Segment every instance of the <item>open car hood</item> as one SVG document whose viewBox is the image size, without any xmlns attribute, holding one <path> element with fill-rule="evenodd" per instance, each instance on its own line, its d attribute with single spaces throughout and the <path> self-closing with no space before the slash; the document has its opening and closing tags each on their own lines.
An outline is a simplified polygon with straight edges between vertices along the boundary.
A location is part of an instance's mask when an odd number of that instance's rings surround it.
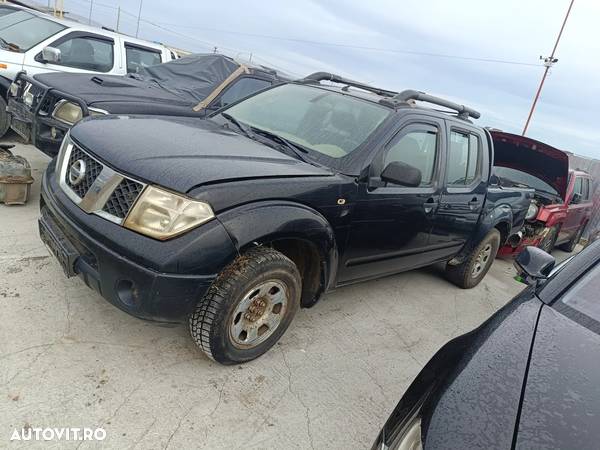
<svg viewBox="0 0 600 450">
<path fill-rule="evenodd" d="M 566 199 L 566 194 L 568 182 L 569 162 L 567 153 L 536 140 L 522 136 L 499 131 L 490 131 L 494 145 L 494 165 L 518 170 L 532 175 L 544 181 L 550 185 L 558 192 L 562 199 Z"/>
</svg>

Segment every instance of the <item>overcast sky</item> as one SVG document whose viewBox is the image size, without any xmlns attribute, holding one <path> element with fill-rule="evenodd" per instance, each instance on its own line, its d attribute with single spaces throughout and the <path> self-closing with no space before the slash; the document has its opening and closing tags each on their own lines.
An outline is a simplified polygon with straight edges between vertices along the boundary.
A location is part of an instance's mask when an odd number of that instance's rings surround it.
<svg viewBox="0 0 600 450">
<path fill-rule="evenodd" d="M 477 123 L 516 133 L 521 132 L 543 71 L 539 55 L 549 56 L 570 0 L 362 0 L 242 1 L 179 0 L 175 1 L 144 0 L 139 37 L 163 42 L 196 52 L 206 52 L 216 46 L 226 54 L 248 58 L 251 52 L 253 60 L 299 75 L 321 70 L 332 71 L 391 90 L 416 89 L 454 99 L 480 110 L 483 116 Z M 600 3 L 596 0 L 576 0 L 556 55 L 560 59 L 549 75 L 527 135 L 565 150 L 600 159 L 600 135 L 598 107 L 600 100 Z M 121 31 L 135 35 L 136 22 L 139 0 L 94 0 L 93 19 L 107 26 L 116 26 L 116 6 L 122 6 Z M 89 0 L 64 0 L 66 10 L 87 16 L 89 12 Z M 532 65 L 506 64 L 415 54 L 410 52 L 513 61 Z M 146 20 L 164 28 L 151 25 Z"/>
</svg>

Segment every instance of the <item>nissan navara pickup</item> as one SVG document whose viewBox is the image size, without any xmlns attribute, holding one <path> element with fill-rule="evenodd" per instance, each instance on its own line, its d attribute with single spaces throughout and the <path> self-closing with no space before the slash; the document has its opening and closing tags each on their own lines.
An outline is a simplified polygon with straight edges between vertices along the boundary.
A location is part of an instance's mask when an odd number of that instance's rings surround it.
<svg viewBox="0 0 600 450">
<path fill-rule="evenodd" d="M 193 341 L 211 358 L 225 365 L 256 359 L 276 343 L 288 327 L 299 308 L 313 306 L 324 293 L 340 286 L 444 262 L 448 279 L 464 289 L 476 286 L 488 271 L 499 247 L 521 228 L 534 192 L 530 189 L 500 187 L 490 180 L 493 147 L 489 132 L 470 123 L 480 115 L 473 109 L 416 91 L 391 92 L 321 72 L 299 81 L 276 85 L 218 111 L 206 120 L 178 117 L 109 115 L 82 120 L 69 131 L 56 159 L 51 162 L 42 183 L 40 235 L 69 277 L 78 276 L 111 303 L 136 317 L 165 322 L 188 322 Z M 417 105 L 417 101 L 443 107 L 446 113 Z"/>
</svg>

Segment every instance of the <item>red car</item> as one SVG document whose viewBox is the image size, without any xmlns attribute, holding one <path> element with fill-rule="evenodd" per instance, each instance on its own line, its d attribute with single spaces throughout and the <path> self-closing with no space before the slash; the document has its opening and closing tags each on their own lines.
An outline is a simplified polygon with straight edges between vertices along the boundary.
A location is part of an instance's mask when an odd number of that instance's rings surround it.
<svg viewBox="0 0 600 450">
<path fill-rule="evenodd" d="M 527 214 L 525 224 L 519 235 L 512 236 L 508 243 L 498 251 L 498 255 L 516 255 L 526 246 L 537 246 L 548 252 L 552 251 L 555 245 L 560 245 L 563 250 L 570 252 L 574 250 L 591 216 L 593 206 L 591 177 L 587 173 L 569 169 L 569 161 L 567 153 L 538 141 L 518 135 L 497 131 L 491 131 L 495 150 L 495 173 L 501 186 L 514 187 L 529 187 L 535 189 L 535 198 Z"/>
</svg>

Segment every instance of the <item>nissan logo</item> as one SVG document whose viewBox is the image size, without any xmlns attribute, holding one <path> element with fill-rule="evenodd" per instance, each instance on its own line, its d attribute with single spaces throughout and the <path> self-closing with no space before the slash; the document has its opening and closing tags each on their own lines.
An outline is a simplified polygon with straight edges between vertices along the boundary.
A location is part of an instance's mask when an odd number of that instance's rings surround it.
<svg viewBox="0 0 600 450">
<path fill-rule="evenodd" d="M 85 176 L 86 166 L 85 161 L 79 159 L 73 163 L 69 169 L 69 181 L 72 186 L 76 186 L 80 184 L 83 180 Z"/>
</svg>

